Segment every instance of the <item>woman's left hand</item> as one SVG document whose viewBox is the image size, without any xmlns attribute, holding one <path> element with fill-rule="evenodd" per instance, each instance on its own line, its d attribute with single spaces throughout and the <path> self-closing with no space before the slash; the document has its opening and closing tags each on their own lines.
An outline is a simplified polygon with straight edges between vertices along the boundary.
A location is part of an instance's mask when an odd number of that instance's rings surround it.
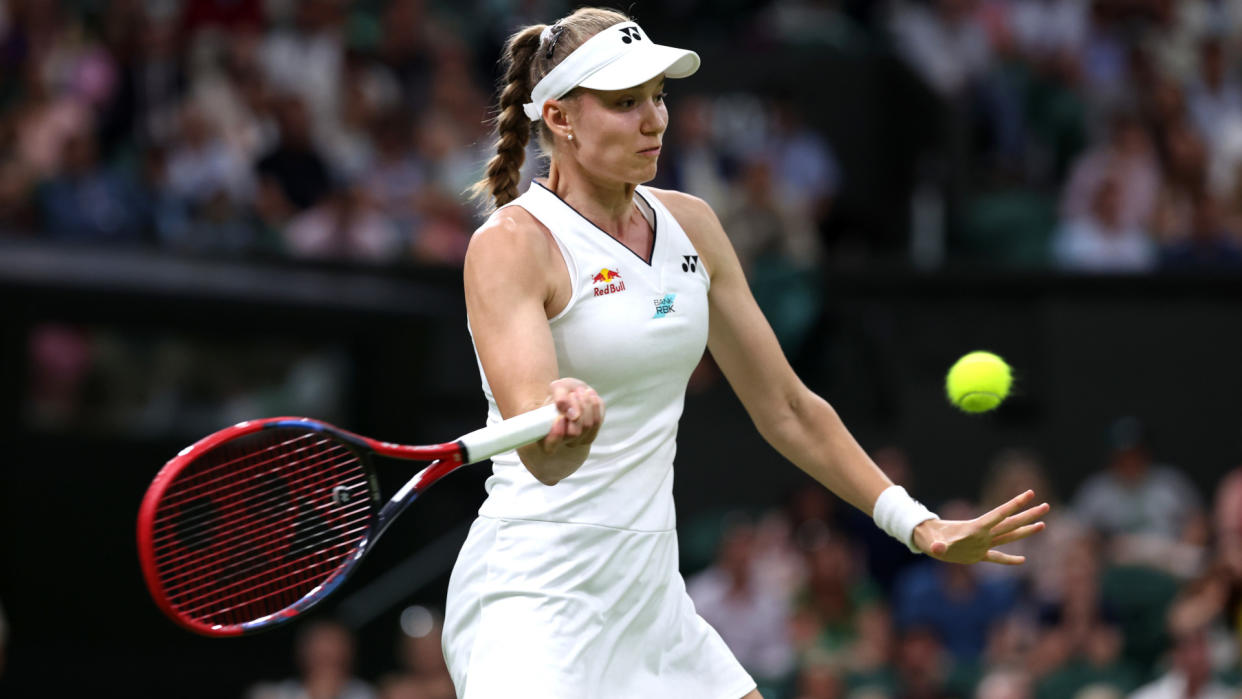
<svg viewBox="0 0 1242 699">
<path fill-rule="evenodd" d="M 1047 503 L 1023 510 L 1034 497 L 1034 491 L 1029 490 L 982 516 L 969 520 L 927 520 L 914 529 L 914 543 L 921 550 L 939 560 L 956 563 L 970 564 L 982 561 L 1017 566 L 1025 562 L 1025 557 L 1003 553 L 994 548 L 1027 537 L 1044 529 L 1045 524 L 1038 520 L 1051 509 Z"/>
</svg>

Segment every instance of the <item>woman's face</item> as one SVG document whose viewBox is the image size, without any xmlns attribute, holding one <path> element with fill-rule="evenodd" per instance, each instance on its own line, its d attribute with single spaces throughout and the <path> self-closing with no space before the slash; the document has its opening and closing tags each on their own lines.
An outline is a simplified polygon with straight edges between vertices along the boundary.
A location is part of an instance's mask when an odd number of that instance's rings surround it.
<svg viewBox="0 0 1242 699">
<path fill-rule="evenodd" d="M 568 154 L 579 162 L 585 171 L 602 179 L 637 184 L 649 181 L 655 177 L 662 139 L 668 123 L 668 114 L 664 99 L 664 75 L 634 87 L 615 91 L 583 90 L 570 109 L 570 124 L 574 139 L 568 142 Z"/>
</svg>

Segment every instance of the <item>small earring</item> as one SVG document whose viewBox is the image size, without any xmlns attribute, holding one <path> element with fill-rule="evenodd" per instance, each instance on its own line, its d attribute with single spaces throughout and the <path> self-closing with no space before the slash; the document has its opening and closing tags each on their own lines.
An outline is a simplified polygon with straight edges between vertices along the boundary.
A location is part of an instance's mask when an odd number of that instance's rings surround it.
<svg viewBox="0 0 1242 699">
<path fill-rule="evenodd" d="M 569 141 L 573 141 L 574 137 L 571 131 L 568 135 L 568 139 Z"/>
</svg>

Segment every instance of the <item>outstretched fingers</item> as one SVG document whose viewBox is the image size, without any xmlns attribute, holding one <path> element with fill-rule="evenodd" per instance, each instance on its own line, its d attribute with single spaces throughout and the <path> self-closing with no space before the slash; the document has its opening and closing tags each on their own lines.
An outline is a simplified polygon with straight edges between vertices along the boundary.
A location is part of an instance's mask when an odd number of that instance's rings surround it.
<svg viewBox="0 0 1242 699">
<path fill-rule="evenodd" d="M 1050 511 L 1050 506 L 1047 502 L 1005 518 L 991 529 L 992 536 L 1000 536 L 1011 532 L 1037 521 Z"/>
<path fill-rule="evenodd" d="M 1006 565 L 1019 565 L 1025 562 L 1025 556 L 1007 554 L 996 550 L 989 550 L 983 559 L 988 562 Z"/>
<path fill-rule="evenodd" d="M 999 546 L 1025 538 L 1044 529 L 1046 525 L 1042 522 L 1036 522 L 1036 523 L 1023 526 L 1006 533 L 994 537 L 990 546 Z"/>
<path fill-rule="evenodd" d="M 989 531 L 995 528 L 1007 518 L 1018 513 L 1034 496 L 1034 490 L 1028 490 L 980 517 L 976 521 L 982 523 Z"/>
</svg>

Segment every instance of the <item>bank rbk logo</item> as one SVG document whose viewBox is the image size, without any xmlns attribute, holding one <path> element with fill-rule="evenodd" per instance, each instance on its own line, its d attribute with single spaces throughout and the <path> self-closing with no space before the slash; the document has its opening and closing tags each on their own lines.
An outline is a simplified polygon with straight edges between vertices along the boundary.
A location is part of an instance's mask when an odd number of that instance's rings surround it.
<svg viewBox="0 0 1242 699">
<path fill-rule="evenodd" d="M 667 293 L 658 299 L 652 299 L 655 306 L 655 312 L 653 319 L 665 318 L 668 314 L 675 312 L 674 304 L 676 293 Z"/>
<path fill-rule="evenodd" d="M 621 30 L 623 43 L 628 44 L 632 43 L 632 41 L 641 41 L 642 37 L 638 27 L 623 27 Z"/>
</svg>

